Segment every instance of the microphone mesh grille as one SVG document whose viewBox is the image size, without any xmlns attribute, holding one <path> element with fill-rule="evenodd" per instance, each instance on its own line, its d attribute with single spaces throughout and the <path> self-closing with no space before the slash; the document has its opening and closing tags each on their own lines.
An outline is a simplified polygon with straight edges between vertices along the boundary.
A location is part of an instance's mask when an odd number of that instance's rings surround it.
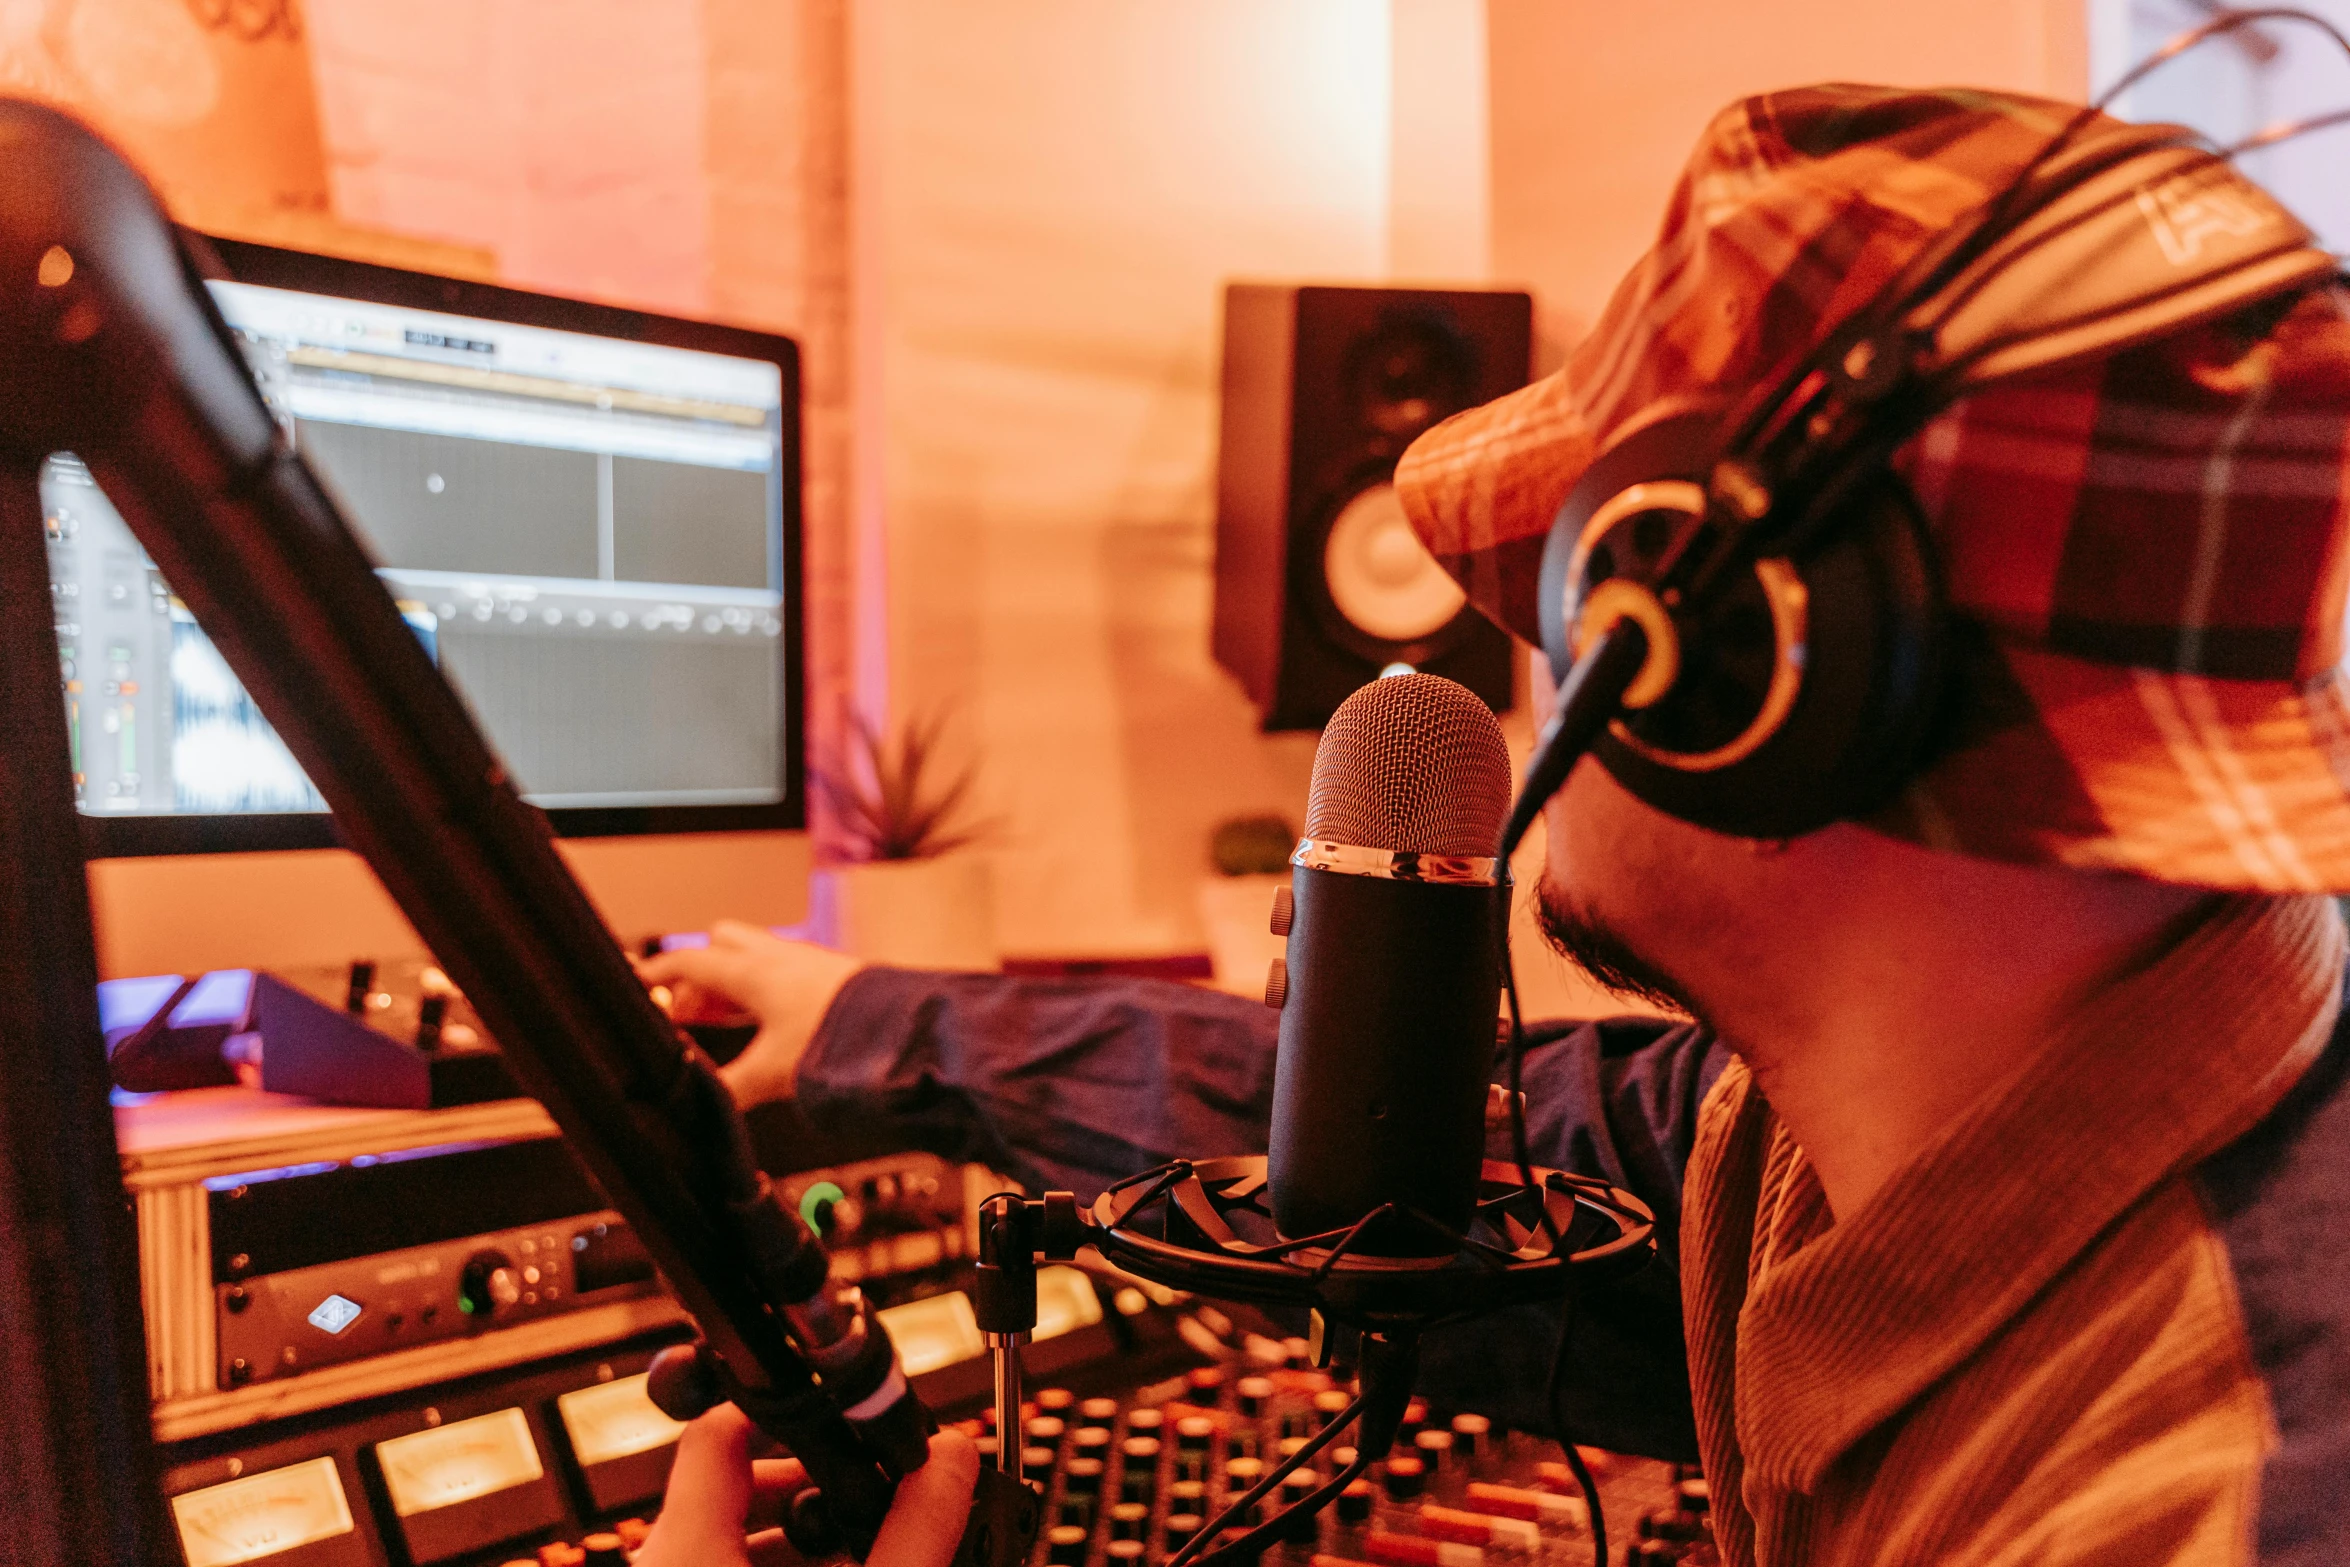
<svg viewBox="0 0 2350 1567">
<path fill-rule="evenodd" d="M 1315 753 L 1305 828 L 1306 837 L 1376 849 L 1464 857 L 1493 855 L 1512 795 L 1511 765 L 1500 727 L 1488 707 L 1464 686 L 1439 676 L 1415 673 L 1374 679 L 1348 697 L 1331 716 Z"/>
</svg>

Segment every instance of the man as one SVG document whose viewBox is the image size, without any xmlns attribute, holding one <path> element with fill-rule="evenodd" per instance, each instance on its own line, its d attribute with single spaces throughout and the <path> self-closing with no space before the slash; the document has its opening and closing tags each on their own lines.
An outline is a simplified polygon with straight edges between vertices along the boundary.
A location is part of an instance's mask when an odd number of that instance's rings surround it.
<svg viewBox="0 0 2350 1567">
<path fill-rule="evenodd" d="M 1896 456 L 1932 526 L 1965 650 L 1948 730 L 1926 768 L 1879 814 L 1782 843 L 1729 839 L 1662 815 L 1586 758 L 1550 807 L 1544 924 L 1558 945 L 1613 987 L 1669 1000 L 1698 1022 L 1627 1020 L 1545 1031 L 1526 1068 L 1536 1158 L 1602 1174 L 1657 1207 L 1660 1264 L 1585 1312 L 1569 1369 L 1568 1424 L 1580 1440 L 1705 1462 L 1727 1562 L 2311 1564 L 2350 1555 L 2350 1039 L 2337 1038 L 2345 935 L 2328 892 L 2350 889 L 2350 704 L 2343 666 L 2350 315 L 2332 283 L 2086 365 L 1983 392 L 1942 415 Z M 1740 391 L 1784 355 L 1818 339 L 1924 245 L 2000 190 L 2073 111 L 1995 94 L 1824 87 L 1747 100 L 1716 118 L 1677 189 L 1661 237 L 1560 374 L 1430 432 L 1397 476 L 1422 536 L 1490 614 L 1531 637 L 1534 563 L 1556 507 L 1614 430 L 1667 397 Z M 746 1098 L 793 1091 L 814 1115 L 892 1114 L 936 1147 L 1081 1193 L 1160 1160 L 1263 1148 L 1274 1015 L 1232 999 L 1158 986 L 869 972 L 738 928 L 647 968 L 698 1007 L 731 998 L 768 1025 L 731 1076 Z M 1431 1343 L 1426 1382 L 1442 1395 L 1536 1427 L 1555 1317 L 1527 1311 L 1475 1326 L 1473 1344 Z"/>
</svg>

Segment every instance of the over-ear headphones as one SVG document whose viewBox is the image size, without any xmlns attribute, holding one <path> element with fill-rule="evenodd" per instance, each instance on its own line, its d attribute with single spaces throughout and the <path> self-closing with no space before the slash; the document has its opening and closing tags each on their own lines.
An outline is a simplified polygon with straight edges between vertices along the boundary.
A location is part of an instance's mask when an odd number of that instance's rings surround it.
<svg viewBox="0 0 2350 1567">
<path fill-rule="evenodd" d="M 1561 681 L 1594 627 L 1621 614 L 1637 618 L 1648 638 L 1650 655 L 1624 700 L 1628 712 L 1600 738 L 1595 751 L 1626 788 L 1661 810 L 1720 831 L 1751 837 L 1787 837 L 1868 808 L 1896 788 L 1932 732 L 1944 661 L 1945 619 L 1935 554 L 1907 485 L 1887 471 L 1874 475 L 1841 503 L 1840 524 L 1808 559 L 1758 558 L 1677 624 L 1654 590 L 1669 551 L 1692 530 L 1720 529 L 1707 492 L 1720 453 L 1721 409 L 1668 405 L 1619 436 L 1561 508 L 1546 546 L 1540 586 L 1545 648 Z"/>
<path fill-rule="evenodd" d="M 2184 127 L 2105 123 L 2085 108 L 2000 193 L 1937 239 L 1854 314 L 1738 398 L 1659 404 L 1617 429 L 1556 514 L 1543 555 L 1539 591 L 1542 638 L 1561 696 L 1504 839 L 1507 853 L 1585 748 L 1637 797 L 1684 820 L 1743 837 L 1790 837 L 1883 804 L 1929 759 L 1945 725 L 1953 637 L 1935 545 L 1914 494 L 1890 464 L 1896 450 L 1951 404 L 1993 382 L 2102 356 L 2309 286 L 2337 269 L 2299 220 Z M 2235 13 L 2175 41 L 2122 84 L 2207 37 L 2267 13 Z M 2156 215 L 2184 210 L 2213 214 L 2186 254 Z"/>
</svg>

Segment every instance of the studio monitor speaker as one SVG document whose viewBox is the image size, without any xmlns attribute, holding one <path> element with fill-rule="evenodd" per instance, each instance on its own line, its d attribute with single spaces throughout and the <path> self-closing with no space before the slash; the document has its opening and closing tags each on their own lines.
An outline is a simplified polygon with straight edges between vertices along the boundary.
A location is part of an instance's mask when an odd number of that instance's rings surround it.
<svg viewBox="0 0 2350 1567">
<path fill-rule="evenodd" d="M 1225 292 L 1214 634 L 1215 657 L 1241 680 L 1268 730 L 1318 728 L 1345 697 L 1390 666 L 1401 665 L 1461 681 L 1499 711 L 1511 703 L 1512 663 L 1507 635 L 1480 616 L 1412 534 L 1391 483 L 1396 460 L 1415 436 L 1444 418 L 1526 384 L 1530 360 L 1532 300 L 1525 292 L 1233 284 Z"/>
</svg>

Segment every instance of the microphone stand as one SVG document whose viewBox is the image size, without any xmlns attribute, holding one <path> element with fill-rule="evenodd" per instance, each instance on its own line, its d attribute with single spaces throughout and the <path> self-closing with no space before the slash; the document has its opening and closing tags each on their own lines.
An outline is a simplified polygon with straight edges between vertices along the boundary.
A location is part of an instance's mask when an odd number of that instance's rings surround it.
<svg viewBox="0 0 2350 1567">
<path fill-rule="evenodd" d="M 176 1563 L 150 1440 L 150 1406 L 134 1225 L 122 1190 L 96 999 L 97 977 L 55 637 L 35 459 L 0 457 L 0 864 L 8 868 L 0 908 L 0 1324 L 0 1491 L 10 1502 L 2 1558 L 25 1567 L 162 1567 Z"/>
<path fill-rule="evenodd" d="M 10 1484 L 23 1560 L 45 1566 L 171 1562 L 149 1449 L 133 1237 L 122 1206 L 94 999 L 95 971 L 40 533 L 37 469 L 50 452 L 78 454 L 330 804 L 337 824 L 490 1027 L 522 1087 L 543 1104 L 701 1328 L 700 1393 L 729 1396 L 803 1461 L 824 1502 L 795 1514 L 807 1543 L 869 1548 L 900 1475 L 924 1461 L 929 1424 L 877 1319 L 853 1289 L 833 1291 L 821 1247 L 755 1168 L 739 1115 L 713 1067 L 655 1007 L 594 908 L 375 575 L 371 561 L 263 404 L 236 345 L 150 191 L 114 151 L 65 114 L 0 100 L 0 627 L 0 843 L 16 869 L 0 898 L 0 1025 L 7 1026 L 0 1108 L 0 1313 L 11 1376 L 0 1400 L 0 1477 Z M 1035 1519 L 1034 1493 L 984 1480 L 964 1559 L 1011 1563 Z"/>
</svg>

